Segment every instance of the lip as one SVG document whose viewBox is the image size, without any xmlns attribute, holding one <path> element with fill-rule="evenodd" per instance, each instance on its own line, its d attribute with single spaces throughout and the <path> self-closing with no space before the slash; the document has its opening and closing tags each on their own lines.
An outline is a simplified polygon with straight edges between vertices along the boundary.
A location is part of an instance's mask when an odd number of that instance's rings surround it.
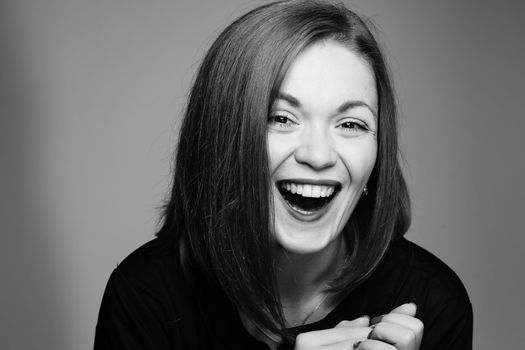
<svg viewBox="0 0 525 350">
<path fill-rule="evenodd" d="M 335 201 L 339 193 L 342 186 L 339 181 L 324 179 L 316 179 L 294 178 L 284 179 L 276 181 L 275 185 L 278 196 L 285 207 L 292 217 L 299 221 L 308 222 L 316 221 L 325 215 Z M 278 187 L 281 182 L 291 182 L 301 184 L 321 185 L 328 186 L 334 186 L 336 189 L 332 199 L 321 209 L 314 212 L 309 213 L 305 214 L 300 212 L 295 209 L 285 200 L 283 196 L 280 192 Z"/>
<path fill-rule="evenodd" d="M 302 184 L 320 185 L 331 186 L 335 186 L 336 188 L 340 188 L 341 186 L 341 182 L 335 180 L 325 179 L 317 179 L 297 178 L 288 178 L 286 179 L 276 180 L 276 184 L 283 182 L 290 182 Z"/>
</svg>

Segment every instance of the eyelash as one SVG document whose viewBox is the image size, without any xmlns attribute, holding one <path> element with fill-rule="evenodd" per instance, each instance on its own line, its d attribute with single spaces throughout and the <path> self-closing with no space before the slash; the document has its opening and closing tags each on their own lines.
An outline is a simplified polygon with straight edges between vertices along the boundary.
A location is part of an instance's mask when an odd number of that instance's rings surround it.
<svg viewBox="0 0 525 350">
<path fill-rule="evenodd" d="M 283 129 L 288 129 L 298 124 L 298 123 L 289 116 L 284 114 L 273 114 L 268 117 L 268 124 L 276 128 Z M 343 129 L 345 133 L 350 133 L 369 132 L 375 135 L 375 132 L 371 130 L 366 123 L 355 120 L 350 120 L 341 123 L 336 127 Z"/>
<path fill-rule="evenodd" d="M 364 123 L 359 122 L 354 120 L 350 121 L 347 121 L 342 123 L 337 127 L 340 127 L 349 131 L 354 131 L 358 129 L 363 131 L 370 132 L 372 132 L 371 131 L 368 126 Z M 345 126 L 346 124 L 346 128 Z"/>
<path fill-rule="evenodd" d="M 280 128 L 289 128 L 297 124 L 297 123 L 287 116 L 282 114 L 273 114 L 275 115 L 270 115 L 268 118 L 268 124 L 272 125 L 276 125 Z"/>
</svg>

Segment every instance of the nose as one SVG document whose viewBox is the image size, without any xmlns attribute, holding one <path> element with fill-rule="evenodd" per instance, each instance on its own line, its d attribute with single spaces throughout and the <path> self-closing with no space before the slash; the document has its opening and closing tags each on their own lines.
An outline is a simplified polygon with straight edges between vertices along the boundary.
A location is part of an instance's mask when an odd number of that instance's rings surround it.
<svg viewBox="0 0 525 350">
<path fill-rule="evenodd" d="M 308 132 L 303 134 L 301 142 L 298 146 L 294 154 L 295 160 L 299 163 L 307 165 L 316 170 L 321 170 L 333 166 L 336 162 L 337 159 L 336 154 L 329 136 L 324 132 L 322 128 L 313 128 Z"/>
</svg>

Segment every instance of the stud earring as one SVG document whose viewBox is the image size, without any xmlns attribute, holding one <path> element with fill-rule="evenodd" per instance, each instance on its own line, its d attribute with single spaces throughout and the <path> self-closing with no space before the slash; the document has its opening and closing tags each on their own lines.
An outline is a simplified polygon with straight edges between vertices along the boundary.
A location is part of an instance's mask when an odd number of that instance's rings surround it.
<svg viewBox="0 0 525 350">
<path fill-rule="evenodd" d="M 366 185 L 363 190 L 364 195 L 367 196 L 368 194 L 368 189 Z"/>
</svg>

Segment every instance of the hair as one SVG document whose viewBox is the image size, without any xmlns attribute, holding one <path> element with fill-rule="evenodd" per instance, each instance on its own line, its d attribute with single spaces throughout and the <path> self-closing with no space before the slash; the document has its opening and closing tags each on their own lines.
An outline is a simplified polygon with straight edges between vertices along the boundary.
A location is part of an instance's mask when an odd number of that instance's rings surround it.
<svg viewBox="0 0 525 350">
<path fill-rule="evenodd" d="M 398 154 L 396 101 L 387 66 L 377 42 L 365 22 L 341 3 L 313 0 L 299 1 L 293 0 L 272 3 L 258 7 L 237 19 L 220 34 L 207 53 L 198 71 L 191 91 L 180 131 L 171 196 L 164 210 L 162 227 L 156 236 L 173 238 L 183 270 L 189 279 L 198 272 L 212 285 L 222 289 L 231 301 L 250 319 L 258 325 L 287 336 L 275 275 L 274 238 L 271 232 L 272 225 L 270 213 L 272 209 L 271 188 L 267 149 L 267 120 L 270 109 L 286 73 L 294 59 L 308 46 L 323 40 L 336 40 L 362 56 L 374 70 L 379 110 L 377 139 L 378 145 L 377 159 L 368 183 L 369 194 L 361 198 L 343 232 L 350 250 L 345 264 L 328 288 L 333 291 L 350 291 L 364 281 L 374 270 L 395 238 L 404 235 L 410 224 L 410 209 L 408 193 L 399 163 Z"/>
</svg>

